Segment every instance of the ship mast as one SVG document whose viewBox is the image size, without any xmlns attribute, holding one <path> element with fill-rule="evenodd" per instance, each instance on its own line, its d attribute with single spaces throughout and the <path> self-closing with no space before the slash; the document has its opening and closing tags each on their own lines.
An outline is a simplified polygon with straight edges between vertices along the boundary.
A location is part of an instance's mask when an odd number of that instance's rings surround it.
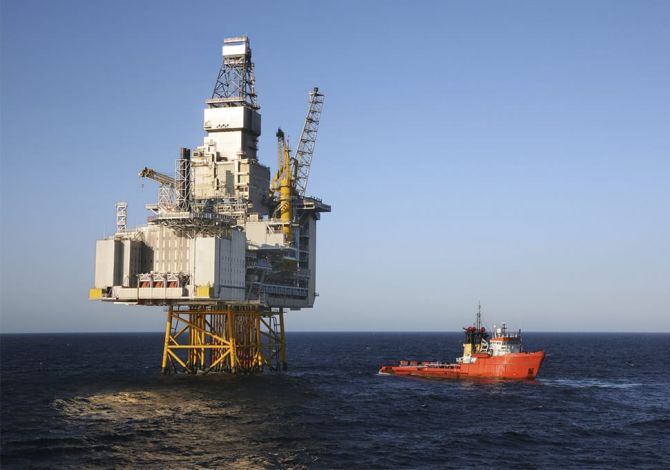
<svg viewBox="0 0 670 470">
<path fill-rule="evenodd" d="M 476 329 L 479 331 L 481 328 L 481 302 L 478 302 L 478 310 L 476 316 Z"/>
</svg>

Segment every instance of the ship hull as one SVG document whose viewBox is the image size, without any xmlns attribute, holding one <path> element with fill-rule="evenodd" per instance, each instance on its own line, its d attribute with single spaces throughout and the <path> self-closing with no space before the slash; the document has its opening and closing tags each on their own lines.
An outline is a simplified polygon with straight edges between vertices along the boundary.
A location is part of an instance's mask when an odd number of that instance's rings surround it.
<svg viewBox="0 0 670 470">
<path fill-rule="evenodd" d="M 395 366 L 382 366 L 379 372 L 382 374 L 412 376 L 432 378 L 486 378 L 524 380 L 531 380 L 537 377 L 545 355 L 544 351 L 531 352 L 511 353 L 499 356 L 490 356 L 482 354 L 477 354 L 473 362 L 467 364 L 463 363 L 451 364 L 442 363 L 412 362 Z"/>
</svg>

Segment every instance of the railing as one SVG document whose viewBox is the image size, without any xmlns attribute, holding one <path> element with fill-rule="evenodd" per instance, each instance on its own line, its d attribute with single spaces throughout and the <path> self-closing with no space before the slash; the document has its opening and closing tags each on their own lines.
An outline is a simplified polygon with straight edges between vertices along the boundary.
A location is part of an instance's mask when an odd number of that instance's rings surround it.
<svg viewBox="0 0 670 470">
<path fill-rule="evenodd" d="M 261 288 L 261 293 L 268 294 L 281 295 L 285 295 L 297 297 L 306 297 L 308 293 L 308 289 L 304 288 L 295 287 L 289 286 L 276 285 L 268 284 L 264 284 Z"/>
</svg>

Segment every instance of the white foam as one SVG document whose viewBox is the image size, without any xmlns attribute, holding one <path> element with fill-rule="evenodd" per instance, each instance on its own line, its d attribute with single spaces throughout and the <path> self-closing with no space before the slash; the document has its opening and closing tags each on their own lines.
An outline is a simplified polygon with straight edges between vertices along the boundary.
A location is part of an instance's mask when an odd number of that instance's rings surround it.
<svg viewBox="0 0 670 470">
<path fill-rule="evenodd" d="M 575 388 L 600 388 L 623 389 L 633 388 L 643 385 L 639 383 L 622 382 L 606 381 L 594 378 L 584 378 L 582 379 L 570 379 L 540 380 L 544 385 Z"/>
</svg>

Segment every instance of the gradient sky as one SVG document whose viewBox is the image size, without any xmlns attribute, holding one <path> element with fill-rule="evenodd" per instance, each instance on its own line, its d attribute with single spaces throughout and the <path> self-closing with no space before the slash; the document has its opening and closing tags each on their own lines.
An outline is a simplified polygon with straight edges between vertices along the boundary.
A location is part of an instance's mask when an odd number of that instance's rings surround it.
<svg viewBox="0 0 670 470">
<path fill-rule="evenodd" d="M 288 330 L 456 330 L 470 321 L 479 300 L 488 324 L 505 320 L 512 326 L 535 331 L 670 331 L 670 1 L 313 2 L 241 2 L 59 1 L 3 0 L 1 4 L 1 328 L 3 332 L 84 331 L 160 331 L 164 323 L 162 309 L 108 305 L 87 301 L 87 291 L 93 282 L 95 240 L 113 232 L 115 201 L 128 200 L 130 226 L 144 222 L 144 203 L 155 201 L 156 185 L 136 177 L 144 165 L 171 172 L 180 146 L 194 147 L 202 142 L 202 109 L 212 90 L 221 59 L 222 38 L 247 33 L 252 44 L 264 130 L 259 155 L 263 163 L 275 165 L 274 131 L 279 125 L 296 140 L 304 118 L 308 89 L 317 84 L 327 96 L 308 191 L 334 206 L 319 224 L 317 298 L 315 309 L 288 314 Z"/>
</svg>

